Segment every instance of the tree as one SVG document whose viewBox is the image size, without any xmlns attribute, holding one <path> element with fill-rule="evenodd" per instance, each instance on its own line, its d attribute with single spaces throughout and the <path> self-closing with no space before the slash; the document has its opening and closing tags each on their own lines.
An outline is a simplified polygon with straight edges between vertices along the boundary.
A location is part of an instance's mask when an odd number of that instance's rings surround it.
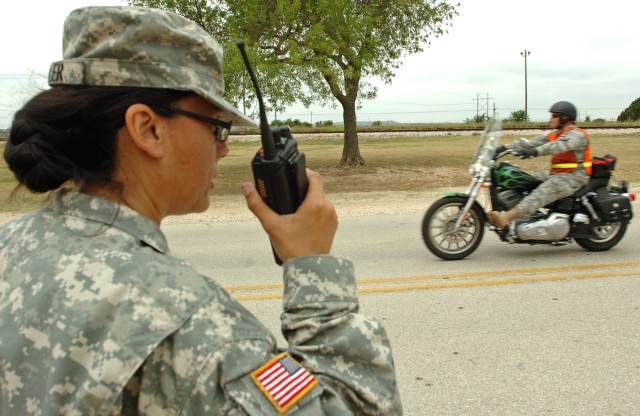
<svg viewBox="0 0 640 416">
<path fill-rule="evenodd" d="M 483 114 L 479 114 L 475 116 L 472 118 L 467 118 L 462 121 L 466 124 L 481 123 L 485 123 L 488 119 L 487 115 L 484 112 Z"/>
<path fill-rule="evenodd" d="M 356 110 L 363 100 L 376 98 L 377 90 L 369 81 L 376 76 L 386 83 L 390 83 L 404 56 L 422 51 L 430 43 L 430 39 L 447 33 L 445 28 L 457 13 L 456 8 L 445 0 L 219 0 L 134 0 L 133 4 L 146 5 L 173 10 L 195 21 L 208 30 L 223 28 L 225 33 L 216 30 L 217 37 L 225 46 L 225 54 L 229 61 L 225 63 L 225 79 L 228 89 L 228 99 L 236 103 L 244 96 L 252 94 L 243 82 L 240 61 L 233 45 L 236 38 L 244 38 L 249 49 L 255 49 L 251 55 L 256 71 L 260 76 L 261 87 L 272 108 L 281 108 L 297 100 L 308 106 L 312 103 L 335 106 L 337 101 L 343 108 L 344 142 L 341 166 L 364 164 L 358 145 Z"/>
<path fill-rule="evenodd" d="M 527 114 L 525 110 L 518 110 L 511 112 L 511 113 L 508 119 L 508 120 L 516 122 L 524 122 L 528 121 L 527 118 Z"/>
<path fill-rule="evenodd" d="M 635 100 L 618 116 L 617 121 L 619 122 L 640 120 L 640 98 Z"/>
</svg>

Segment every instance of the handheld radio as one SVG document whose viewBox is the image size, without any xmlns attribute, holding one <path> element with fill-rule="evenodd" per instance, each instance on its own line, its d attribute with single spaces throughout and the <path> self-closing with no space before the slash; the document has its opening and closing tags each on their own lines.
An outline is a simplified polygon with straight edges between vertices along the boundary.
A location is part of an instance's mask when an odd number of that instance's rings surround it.
<svg viewBox="0 0 640 416">
<path fill-rule="evenodd" d="M 290 214 L 295 212 L 305 198 L 308 185 L 305 167 L 305 155 L 298 151 L 296 141 L 293 137 L 288 126 L 277 127 L 269 125 L 260 89 L 245 49 L 245 42 L 241 40 L 236 43 L 242 56 L 246 68 L 254 86 L 259 107 L 262 148 L 256 154 L 251 163 L 256 189 L 261 197 L 269 207 L 279 214 Z M 281 265 L 282 261 L 273 251 L 276 263 Z"/>
</svg>

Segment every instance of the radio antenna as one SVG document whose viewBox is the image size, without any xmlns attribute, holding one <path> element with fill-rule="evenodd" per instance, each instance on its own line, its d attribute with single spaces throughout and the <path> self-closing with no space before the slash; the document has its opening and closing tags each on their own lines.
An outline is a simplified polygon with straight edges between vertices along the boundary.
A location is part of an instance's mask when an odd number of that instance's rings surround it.
<svg viewBox="0 0 640 416">
<path fill-rule="evenodd" d="M 259 105 L 260 127 L 263 150 L 265 159 L 269 160 L 274 158 L 276 154 L 274 141 L 271 135 L 270 127 L 267 119 L 266 112 L 260 88 L 245 49 L 245 44 L 244 40 L 239 40 L 236 44 L 240 51 L 246 68 L 254 86 Z"/>
</svg>

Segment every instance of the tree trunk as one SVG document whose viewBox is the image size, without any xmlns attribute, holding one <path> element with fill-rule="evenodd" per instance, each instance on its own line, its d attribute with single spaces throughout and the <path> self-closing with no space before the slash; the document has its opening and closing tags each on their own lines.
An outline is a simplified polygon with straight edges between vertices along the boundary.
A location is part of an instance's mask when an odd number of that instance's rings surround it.
<svg viewBox="0 0 640 416">
<path fill-rule="evenodd" d="M 360 154 L 357 130 L 357 123 L 355 99 L 348 99 L 342 102 L 343 108 L 344 136 L 344 144 L 342 157 L 340 162 L 340 166 L 353 166 L 364 165 L 365 161 Z"/>
</svg>

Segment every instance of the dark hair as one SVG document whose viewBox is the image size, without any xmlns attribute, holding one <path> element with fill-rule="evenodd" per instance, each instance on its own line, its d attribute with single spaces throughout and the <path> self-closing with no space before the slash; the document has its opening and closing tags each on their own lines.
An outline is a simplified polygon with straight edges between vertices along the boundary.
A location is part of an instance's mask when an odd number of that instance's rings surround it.
<svg viewBox="0 0 640 416">
<path fill-rule="evenodd" d="M 193 93 L 188 91 L 180 91 L 164 89 L 94 86 L 89 87 L 59 86 L 42 92 L 33 98 L 15 115 L 4 151 L 4 159 L 20 183 L 31 191 L 41 193 L 56 189 L 70 180 L 79 184 L 90 182 L 108 184 L 112 179 L 116 165 L 117 149 L 116 137 L 119 129 L 123 126 L 126 111 L 132 104 L 141 103 L 151 106 L 164 106 L 169 105 Z"/>
</svg>

